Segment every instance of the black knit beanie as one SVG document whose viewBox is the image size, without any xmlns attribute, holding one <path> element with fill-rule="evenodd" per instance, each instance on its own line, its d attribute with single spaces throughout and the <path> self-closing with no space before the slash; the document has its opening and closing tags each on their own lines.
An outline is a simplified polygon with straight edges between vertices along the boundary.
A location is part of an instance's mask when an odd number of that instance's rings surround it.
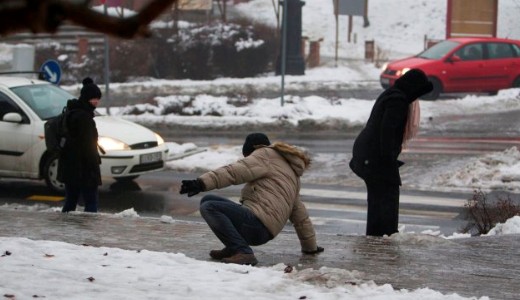
<svg viewBox="0 0 520 300">
<path fill-rule="evenodd" d="M 92 99 L 96 98 L 100 99 L 102 96 L 101 90 L 99 88 L 93 81 L 90 77 L 85 77 L 82 82 L 83 86 L 81 90 L 79 100 L 87 102 Z"/>
<path fill-rule="evenodd" d="M 428 79 L 424 72 L 418 69 L 412 69 L 407 72 L 395 81 L 394 87 L 400 90 L 405 93 L 409 101 L 411 102 L 424 95 L 432 91 L 433 87 L 432 83 Z"/>
<path fill-rule="evenodd" d="M 242 152 L 244 156 L 245 157 L 249 156 L 255 149 L 254 145 L 255 146 L 261 145 L 265 146 L 269 146 L 271 144 L 268 138 L 265 134 L 261 133 L 252 133 L 247 136 L 244 143 L 243 147 Z"/>
</svg>

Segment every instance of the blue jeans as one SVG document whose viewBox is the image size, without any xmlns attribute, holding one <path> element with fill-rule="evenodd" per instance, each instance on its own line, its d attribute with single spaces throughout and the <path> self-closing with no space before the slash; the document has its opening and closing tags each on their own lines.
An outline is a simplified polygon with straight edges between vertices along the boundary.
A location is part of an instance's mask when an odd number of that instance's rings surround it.
<svg viewBox="0 0 520 300">
<path fill-rule="evenodd" d="M 273 238 L 271 234 L 259 219 L 248 209 L 228 199 L 216 195 L 208 194 L 201 199 L 200 206 L 200 213 L 219 240 L 225 245 L 226 249 L 233 253 L 243 253 L 252 254 L 253 250 L 249 246 L 263 245 Z"/>
<path fill-rule="evenodd" d="M 81 195 L 85 203 L 84 212 L 97 212 L 98 208 L 98 186 L 84 187 L 80 186 L 76 186 L 65 184 L 65 203 L 62 209 L 62 212 L 76 211 L 78 200 Z"/>
</svg>

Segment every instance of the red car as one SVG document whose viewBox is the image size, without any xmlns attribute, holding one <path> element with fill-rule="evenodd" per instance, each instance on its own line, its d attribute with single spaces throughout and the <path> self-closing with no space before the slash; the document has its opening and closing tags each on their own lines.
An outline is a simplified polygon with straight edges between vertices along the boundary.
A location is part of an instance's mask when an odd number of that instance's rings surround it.
<svg viewBox="0 0 520 300">
<path fill-rule="evenodd" d="M 422 99 L 431 100 L 437 99 L 441 93 L 457 93 L 480 92 L 495 94 L 501 89 L 514 88 L 520 88 L 520 41 L 507 39 L 493 38 L 451 38 L 438 43 L 430 48 L 415 56 L 390 62 L 384 69 L 380 76 L 380 83 L 385 89 L 393 85 L 396 79 L 412 68 L 422 69 L 433 83 L 434 88 L 432 92 L 422 97 Z"/>
</svg>

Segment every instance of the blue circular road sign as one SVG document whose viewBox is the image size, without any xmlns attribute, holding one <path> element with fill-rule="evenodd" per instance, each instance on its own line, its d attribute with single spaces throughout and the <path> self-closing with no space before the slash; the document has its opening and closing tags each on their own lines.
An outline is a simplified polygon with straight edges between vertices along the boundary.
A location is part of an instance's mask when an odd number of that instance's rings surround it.
<svg viewBox="0 0 520 300">
<path fill-rule="evenodd" d="M 60 82 L 61 76 L 61 69 L 58 63 L 54 60 L 47 60 L 47 61 L 43 63 L 40 69 L 40 71 L 43 75 L 44 79 L 54 84 L 58 84 Z"/>
</svg>

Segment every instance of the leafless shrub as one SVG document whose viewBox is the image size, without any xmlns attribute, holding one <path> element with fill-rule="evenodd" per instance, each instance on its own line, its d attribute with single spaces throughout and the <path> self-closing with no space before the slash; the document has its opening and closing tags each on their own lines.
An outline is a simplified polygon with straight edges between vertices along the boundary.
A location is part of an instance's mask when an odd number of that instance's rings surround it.
<svg viewBox="0 0 520 300">
<path fill-rule="evenodd" d="M 493 201 L 489 200 L 486 194 L 480 190 L 476 190 L 473 195 L 464 206 L 465 219 L 469 221 L 463 230 L 463 232 L 475 234 L 486 234 L 499 223 L 503 223 L 510 218 L 520 214 L 520 205 L 513 202 L 510 196 L 500 196 Z"/>
</svg>

